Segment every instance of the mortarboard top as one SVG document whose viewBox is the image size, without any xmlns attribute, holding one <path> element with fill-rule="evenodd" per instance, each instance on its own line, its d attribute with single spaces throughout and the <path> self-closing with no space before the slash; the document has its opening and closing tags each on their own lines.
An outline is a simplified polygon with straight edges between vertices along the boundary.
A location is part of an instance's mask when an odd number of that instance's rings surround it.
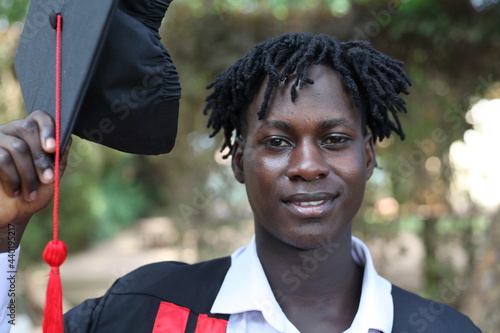
<svg viewBox="0 0 500 333">
<path fill-rule="evenodd" d="M 168 52 L 160 41 L 158 29 L 171 0 L 32 0 L 30 6 L 16 56 L 15 66 L 28 114 L 39 109 L 55 115 L 55 58 L 56 40 L 55 17 L 58 12 L 62 15 L 61 70 L 61 148 L 66 145 L 72 133 L 84 138 L 125 152 L 143 154 L 157 154 L 169 152 L 175 143 L 177 128 L 180 88 L 177 72 Z"/>
<path fill-rule="evenodd" d="M 25 106 L 28 113 L 38 110 L 46 111 L 54 117 L 55 109 L 55 60 L 56 40 L 55 17 L 59 12 L 63 18 L 61 80 L 61 142 L 62 148 L 67 144 L 87 89 L 92 74 L 97 62 L 97 57 L 102 46 L 118 1 L 114 0 L 32 0 L 29 8 L 15 61 L 15 66 L 25 102 Z"/>
</svg>

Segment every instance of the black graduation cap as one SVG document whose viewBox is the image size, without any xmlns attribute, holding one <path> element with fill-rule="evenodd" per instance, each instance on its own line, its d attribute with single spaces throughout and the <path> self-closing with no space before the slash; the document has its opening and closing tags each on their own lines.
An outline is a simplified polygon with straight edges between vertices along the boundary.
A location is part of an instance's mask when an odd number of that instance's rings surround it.
<svg viewBox="0 0 500 333">
<path fill-rule="evenodd" d="M 38 110 L 44 110 L 55 116 L 55 59 L 56 39 L 55 20 L 56 14 L 62 14 L 61 127 L 61 143 L 64 148 L 72 132 L 81 137 L 125 152 L 141 154 L 157 154 L 169 152 L 175 143 L 179 107 L 180 85 L 176 69 L 167 50 L 161 42 L 158 30 L 167 9 L 172 0 L 32 0 L 30 6 L 16 56 L 15 65 L 28 113 Z"/>
</svg>

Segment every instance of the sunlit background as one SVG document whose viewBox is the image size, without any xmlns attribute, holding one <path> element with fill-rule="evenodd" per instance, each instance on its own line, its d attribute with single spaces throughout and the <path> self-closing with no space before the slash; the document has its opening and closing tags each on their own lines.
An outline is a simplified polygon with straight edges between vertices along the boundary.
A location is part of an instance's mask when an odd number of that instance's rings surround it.
<svg viewBox="0 0 500 333">
<path fill-rule="evenodd" d="M 69 246 L 70 256 L 62 268 L 66 309 L 85 299 L 100 296 L 116 278 L 145 263 L 163 260 L 199 261 L 229 254 L 248 242 L 253 232 L 252 219 L 243 187 L 233 179 L 229 165 L 218 150 L 222 138 L 209 139 L 202 111 L 206 85 L 222 70 L 248 51 L 256 43 L 285 32 L 303 31 L 333 34 L 341 40 L 366 39 L 378 49 L 404 62 L 413 83 L 407 102 L 409 113 L 401 117 L 407 137 L 404 143 L 394 137 L 377 144 L 377 170 L 368 185 L 365 202 L 355 221 L 355 233 L 369 245 L 380 273 L 396 284 L 425 296 L 448 303 L 466 313 L 487 333 L 499 332 L 500 322 L 500 193 L 499 153 L 500 131 L 500 30 L 498 24 L 500 5 L 497 0 L 406 0 L 384 1 L 352 0 L 210 0 L 174 0 L 161 27 L 162 37 L 178 68 L 182 85 L 181 116 L 176 147 L 169 155 L 149 157 L 124 154 L 75 138 L 63 183 L 61 205 L 61 236 Z M 36 332 L 40 324 L 47 271 L 39 256 L 51 235 L 51 213 L 46 210 L 33 219 L 22 241 L 22 258 L 18 276 L 17 323 L 12 332 Z M 24 0 L 0 0 L 0 124 L 23 117 L 26 111 L 12 65 L 28 2 Z"/>
<path fill-rule="evenodd" d="M 500 195 L 499 191 L 500 177 L 498 170 L 500 163 L 500 151 L 498 147 L 500 140 L 500 132 L 497 127 L 500 122 L 500 99 L 488 100 L 481 99 L 466 114 L 466 120 L 474 127 L 465 132 L 463 140 L 454 142 L 450 148 L 450 157 L 454 171 L 450 195 L 454 208 L 457 212 L 462 213 L 477 206 L 486 212 L 496 212 L 500 204 Z"/>
</svg>

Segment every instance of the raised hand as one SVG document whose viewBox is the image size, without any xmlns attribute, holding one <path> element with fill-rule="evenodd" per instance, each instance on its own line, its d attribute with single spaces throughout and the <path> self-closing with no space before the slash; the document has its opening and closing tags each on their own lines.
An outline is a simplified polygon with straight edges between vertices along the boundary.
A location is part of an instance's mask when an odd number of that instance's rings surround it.
<svg viewBox="0 0 500 333">
<path fill-rule="evenodd" d="M 53 154 L 55 150 L 54 122 L 50 115 L 42 111 L 36 111 L 29 115 L 26 119 L 14 121 L 4 125 L 0 125 L 0 234 L 7 229 L 9 224 L 15 226 L 17 230 L 18 243 L 25 227 L 32 215 L 46 207 L 51 200 L 53 193 L 54 172 L 53 167 Z M 60 165 L 64 165 L 69 151 L 69 144 Z"/>
</svg>

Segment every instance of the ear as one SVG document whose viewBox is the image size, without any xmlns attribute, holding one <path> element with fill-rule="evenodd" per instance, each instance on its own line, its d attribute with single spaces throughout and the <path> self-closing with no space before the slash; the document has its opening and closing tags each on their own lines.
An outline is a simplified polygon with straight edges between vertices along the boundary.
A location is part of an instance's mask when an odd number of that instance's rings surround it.
<svg viewBox="0 0 500 333">
<path fill-rule="evenodd" d="M 243 159 L 243 153 L 245 146 L 245 141 L 239 137 L 237 137 L 233 144 L 231 165 L 235 178 L 239 183 L 244 184 L 245 182 L 244 176 Z"/>
<path fill-rule="evenodd" d="M 368 181 L 372 175 L 376 164 L 376 157 L 374 147 L 374 142 L 373 138 L 371 134 L 366 134 L 364 138 L 365 147 L 366 167 L 366 181 Z"/>
</svg>

